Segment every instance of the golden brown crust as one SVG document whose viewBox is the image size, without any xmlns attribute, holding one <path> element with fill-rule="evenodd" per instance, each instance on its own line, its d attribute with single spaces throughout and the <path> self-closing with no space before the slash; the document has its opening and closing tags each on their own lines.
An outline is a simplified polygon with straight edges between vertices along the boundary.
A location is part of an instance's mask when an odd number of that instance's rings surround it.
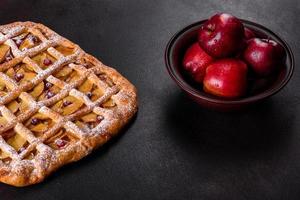
<svg viewBox="0 0 300 200">
<path fill-rule="evenodd" d="M 75 62 L 83 61 L 92 64 L 95 68 L 99 69 L 112 79 L 115 84 L 114 88 L 108 88 L 107 91 L 117 88 L 118 92 L 112 93 L 111 98 L 115 101 L 117 106 L 115 108 L 106 110 L 97 106 L 93 106 L 93 111 L 102 112 L 106 119 L 102 122 L 92 131 L 83 135 L 78 141 L 61 150 L 54 150 L 50 148 L 41 141 L 37 141 L 33 140 L 29 143 L 34 143 L 39 152 L 32 160 L 26 160 L 13 153 L 10 154 L 15 156 L 10 163 L 0 162 L 0 181 L 15 186 L 25 186 L 38 183 L 46 178 L 50 174 L 65 164 L 79 160 L 90 153 L 94 149 L 100 146 L 109 140 L 112 136 L 116 135 L 123 126 L 133 117 L 137 110 L 137 99 L 136 88 L 126 79 L 122 76 L 114 69 L 104 65 L 94 57 L 86 53 L 75 44 L 57 34 L 44 25 L 31 22 L 17 22 L 6 25 L 0 26 L 0 32 L 6 34 L 10 30 L 19 27 L 37 29 L 50 40 L 53 39 L 54 43 L 68 45 L 76 48 L 78 53 L 75 57 Z M 43 50 L 49 49 L 54 44 L 50 43 L 41 49 L 37 48 L 33 51 L 25 55 L 21 54 L 15 56 L 21 58 L 16 58 L 9 62 L 0 65 L 0 69 L 6 69 L 21 61 L 25 61 L 25 57 L 29 57 Z M 14 94 L 9 94 L 7 98 L 0 99 L 1 112 L 5 111 L 5 105 L 21 93 L 16 90 Z M 16 117 L 17 122 L 12 121 L 11 123 L 15 130 L 26 132 L 23 125 L 18 125 L 18 121 L 22 117 Z M 46 108 L 48 104 L 45 101 L 45 104 L 37 104 L 38 108 L 38 112 L 49 112 Z M 0 147 L 3 152 L 2 143 L 5 147 L 5 141 L 1 136 Z M 60 126 L 69 127 L 68 123 L 59 120 L 57 123 L 65 123 Z M 31 139 L 30 133 L 24 133 L 25 137 Z M 21 91 L 25 91 L 29 88 L 25 85 Z M 4 42 L 0 38 L 0 44 Z M 4 126 L 2 133 L 6 130 Z M 58 118 L 62 117 L 57 115 Z M 58 65 L 58 70 L 60 69 Z"/>
</svg>

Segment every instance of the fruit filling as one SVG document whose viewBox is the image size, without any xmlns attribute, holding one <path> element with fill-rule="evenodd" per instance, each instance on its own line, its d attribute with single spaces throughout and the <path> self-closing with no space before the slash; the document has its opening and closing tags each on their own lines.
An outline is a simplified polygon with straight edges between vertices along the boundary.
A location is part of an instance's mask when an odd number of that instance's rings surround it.
<svg viewBox="0 0 300 200">
<path fill-rule="evenodd" d="M 31 33 L 27 32 L 25 32 L 13 38 L 13 40 L 18 48 L 22 51 L 32 48 L 40 44 L 41 42 L 41 41 L 38 37 Z"/>
<path fill-rule="evenodd" d="M 22 113 L 29 109 L 29 107 L 27 103 L 22 98 L 18 97 L 18 98 L 4 105 L 16 116 L 18 116 Z M 4 126 L 6 123 L 6 122 L 5 118 L 1 115 L 0 120 L 0 126 Z M 0 97 L 5 96 L 6 94 L 6 92 L 0 91 Z"/>
<path fill-rule="evenodd" d="M 5 63 L 3 62 L 7 62 L 13 59 L 13 55 L 12 54 L 11 49 L 8 45 L 4 44 L 1 44 L 0 47 L 0 64 Z"/>
<path fill-rule="evenodd" d="M 11 90 L 4 82 L 0 81 L 0 97 L 4 97 L 10 90 L 11 92 Z"/>
<path fill-rule="evenodd" d="M 21 107 L 22 103 L 21 104 L 16 100 L 14 100 L 12 101 L 6 105 L 9 110 L 13 113 L 16 114 L 19 110 L 24 108 L 24 105 L 22 106 Z"/>
<path fill-rule="evenodd" d="M 77 88 L 80 92 L 84 93 L 89 98 L 93 101 L 97 100 L 99 98 L 104 94 L 101 88 L 100 88 L 90 80 L 88 79 L 84 81 L 83 84 L 82 84 L 78 87 Z"/>
<path fill-rule="evenodd" d="M 24 151 L 27 147 L 29 144 L 27 140 L 19 134 L 17 133 L 12 129 L 8 131 L 3 135 L 4 140 L 18 153 L 20 153 Z M 0 159 L 5 162 L 8 162 L 12 159 L 8 159 L 9 157 L 9 155 L 3 151 L 0 151 Z"/>
<path fill-rule="evenodd" d="M 95 128 L 104 118 L 102 115 L 97 115 L 96 113 L 92 112 L 91 113 L 78 117 L 78 119 L 74 122 L 79 128 L 85 132 L 87 132 L 91 129 Z"/>
<path fill-rule="evenodd" d="M 45 115 L 44 115 L 40 113 L 37 113 L 30 118 L 24 123 L 27 128 L 31 131 L 32 131 L 35 136 L 38 137 L 42 136 L 42 135 L 54 125 L 54 121 Z"/>
<path fill-rule="evenodd" d="M 58 130 L 53 137 L 50 138 L 44 143 L 50 146 L 52 148 L 56 150 L 64 149 L 65 148 L 72 143 L 78 141 L 78 138 L 73 134 L 67 131 L 63 128 L 59 130 Z"/>
<path fill-rule="evenodd" d="M 101 107 L 106 108 L 114 108 L 116 105 L 115 101 L 111 98 L 110 99 L 102 104 Z"/>
<path fill-rule="evenodd" d="M 47 52 L 43 52 L 38 54 L 33 57 L 32 56 L 32 60 L 34 60 L 41 68 L 45 70 L 46 69 L 53 64 L 56 60 L 55 58 L 48 53 Z"/>
<path fill-rule="evenodd" d="M 19 154 L 20 154 L 27 149 L 26 148 L 29 146 L 29 142 L 23 137 L 12 129 L 8 131 L 3 135 L 4 140 Z M 11 161 L 11 158 L 9 158 L 9 155 L 3 151 L 0 150 L 0 158 L 3 162 L 8 163 Z M 37 151 L 38 150 L 34 149 L 26 155 L 24 159 L 28 159 L 30 160 L 34 158 L 37 153 Z"/>
<path fill-rule="evenodd" d="M 41 88 L 37 89 L 35 88 L 39 86 L 37 86 L 34 88 L 36 91 L 34 94 L 34 90 L 30 93 L 33 97 L 39 101 L 40 101 L 52 98 L 53 97 L 58 93 L 59 93 L 61 89 L 57 86 L 45 80 L 43 82 L 39 83 L 40 87 Z"/>
<path fill-rule="evenodd" d="M 65 66 L 60 70 L 54 74 L 54 78 L 55 77 L 67 83 L 72 83 L 80 79 L 81 77 L 79 73 L 75 70 L 74 70 L 70 67 L 66 65 L 67 66 Z"/>
<path fill-rule="evenodd" d="M 37 86 L 34 86 L 31 90 L 27 91 L 34 99 L 38 99 L 42 94 L 45 88 L 45 86 L 44 82 L 40 82 Z"/>
<path fill-rule="evenodd" d="M 11 146 L 18 152 L 24 151 L 24 150 L 28 145 L 28 144 L 27 140 L 20 135 L 21 134 L 15 133 L 13 136 L 8 139 L 7 140 L 6 142 Z"/>
<path fill-rule="evenodd" d="M 90 98 L 91 101 L 95 101 L 101 97 L 104 93 L 102 89 L 92 82 L 92 81 L 88 79 L 82 83 L 77 89 L 83 93 L 86 94 L 87 97 Z M 113 100 L 113 99 L 109 99 L 109 100 L 102 104 L 102 107 L 109 108 L 111 108 L 117 105 L 115 103 Z M 106 84 L 114 85 L 114 84 L 111 79 L 109 79 L 106 75 L 102 74 L 99 76 L 98 76 L 100 79 L 100 76 L 105 78 L 103 79 L 109 83 Z"/>
<path fill-rule="evenodd" d="M 16 81 L 19 85 L 26 82 L 27 81 L 29 81 L 34 78 L 37 74 L 33 69 L 32 67 L 24 63 L 20 63 L 22 64 L 15 65 L 15 66 L 8 69 L 5 73 L 12 79 Z"/>
<path fill-rule="evenodd" d="M 55 103 L 51 108 L 51 109 L 60 114 L 64 116 L 69 115 L 84 107 L 85 107 L 84 103 L 76 98 L 72 96 L 68 96 Z"/>
<path fill-rule="evenodd" d="M 74 47 L 65 46 L 61 45 L 60 45 L 56 47 L 55 48 L 55 49 L 65 56 L 66 56 L 70 55 L 74 53 Z"/>
</svg>

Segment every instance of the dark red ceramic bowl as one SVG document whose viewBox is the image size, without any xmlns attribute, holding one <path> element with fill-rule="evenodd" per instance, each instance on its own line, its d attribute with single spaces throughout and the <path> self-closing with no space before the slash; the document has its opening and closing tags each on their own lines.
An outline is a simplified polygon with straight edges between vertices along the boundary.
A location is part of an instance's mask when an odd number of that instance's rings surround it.
<svg viewBox="0 0 300 200">
<path fill-rule="evenodd" d="M 262 90 L 262 88 L 255 90 L 256 85 L 251 86 L 248 94 L 241 98 L 232 100 L 220 98 L 206 93 L 202 90 L 202 86 L 195 83 L 183 69 L 182 62 L 184 54 L 188 47 L 193 43 L 197 41 L 197 31 L 206 20 L 205 20 L 191 24 L 175 34 L 170 40 L 165 51 L 165 61 L 168 72 L 172 78 L 185 93 L 199 104 L 207 108 L 210 108 L 221 111 L 228 111 L 239 110 L 248 106 L 251 104 L 256 103 L 273 95 L 280 91 L 289 81 L 293 73 L 294 67 L 294 56 L 288 44 L 281 38 L 270 30 L 263 26 L 256 23 L 245 20 L 242 20 L 244 26 L 249 28 L 256 32 L 259 37 L 267 38 L 268 37 L 282 44 L 287 54 L 286 63 L 285 67 L 275 76 L 272 79 Z"/>
</svg>

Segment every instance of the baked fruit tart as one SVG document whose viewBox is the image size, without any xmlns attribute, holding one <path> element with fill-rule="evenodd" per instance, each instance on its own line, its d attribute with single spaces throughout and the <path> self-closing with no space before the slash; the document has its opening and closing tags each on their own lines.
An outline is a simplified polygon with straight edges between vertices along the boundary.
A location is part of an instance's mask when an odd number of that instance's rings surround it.
<svg viewBox="0 0 300 200">
<path fill-rule="evenodd" d="M 116 135 L 123 126 L 128 123 L 137 110 L 137 97 L 135 87 L 115 70 L 103 64 L 98 60 L 85 52 L 77 45 L 62 37 L 44 25 L 31 22 L 16 22 L 11 24 L 0 26 L 0 181 L 15 186 L 25 186 L 40 182 L 58 168 L 68 163 L 76 161 L 87 155 L 94 149 L 108 141 L 112 136 Z"/>
</svg>

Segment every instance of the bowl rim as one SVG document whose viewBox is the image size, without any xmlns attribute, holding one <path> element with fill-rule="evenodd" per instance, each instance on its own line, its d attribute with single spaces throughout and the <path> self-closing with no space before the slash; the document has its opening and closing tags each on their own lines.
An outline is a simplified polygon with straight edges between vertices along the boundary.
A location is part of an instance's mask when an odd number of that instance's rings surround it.
<svg viewBox="0 0 300 200">
<path fill-rule="evenodd" d="M 211 97 L 201 95 L 198 91 L 192 88 L 184 79 L 180 78 L 174 74 L 174 68 L 171 64 L 170 59 L 170 51 L 176 40 L 184 33 L 190 29 L 194 27 L 202 24 L 209 19 L 205 19 L 193 23 L 189 25 L 182 28 L 173 35 L 167 44 L 164 54 L 165 64 L 167 68 L 168 73 L 178 86 L 190 95 L 197 98 L 216 104 L 239 104 L 250 103 L 258 101 L 272 96 L 279 92 L 290 80 L 294 72 L 295 62 L 294 56 L 291 48 L 285 40 L 277 34 L 272 31 L 264 26 L 260 24 L 244 19 L 240 19 L 242 22 L 244 24 L 256 27 L 270 33 L 271 34 L 276 37 L 279 41 L 283 45 L 287 52 L 287 57 L 290 61 L 290 69 L 285 77 L 278 86 L 268 91 L 255 95 L 247 97 L 240 99 L 219 99 Z"/>
</svg>

